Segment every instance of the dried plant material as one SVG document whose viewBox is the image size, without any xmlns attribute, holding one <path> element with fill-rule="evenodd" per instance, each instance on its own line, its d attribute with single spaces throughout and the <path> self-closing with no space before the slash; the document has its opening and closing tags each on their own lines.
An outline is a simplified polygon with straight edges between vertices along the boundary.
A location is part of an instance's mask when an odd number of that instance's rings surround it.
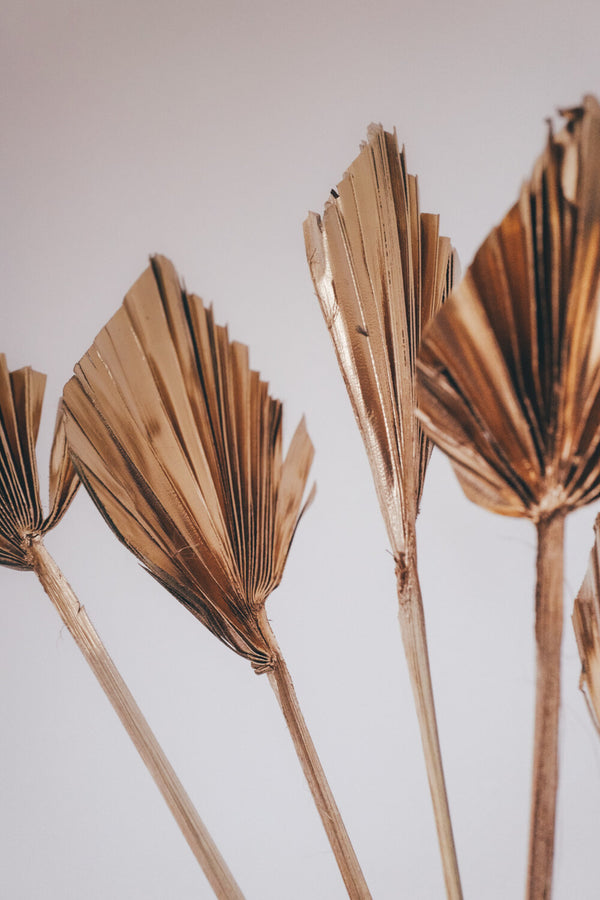
<svg viewBox="0 0 600 900">
<path fill-rule="evenodd" d="M 298 427 L 285 460 L 282 455 L 280 402 L 268 396 L 268 384 L 249 368 L 247 346 L 228 340 L 227 328 L 215 325 L 212 312 L 195 297 L 181 291 L 175 270 L 168 261 L 158 256 L 125 297 L 125 302 L 98 336 L 64 391 L 71 453 L 82 480 L 111 528 L 152 574 L 223 642 L 249 660 L 258 672 L 272 668 L 274 652 L 262 630 L 260 612 L 268 595 L 279 584 L 298 518 L 313 451 L 303 420 Z"/>
<path fill-rule="evenodd" d="M 0 564 L 14 568 L 27 570 L 33 567 L 30 551 L 31 543 L 45 534 L 61 519 L 76 492 L 79 482 L 67 452 L 62 415 L 58 412 L 50 463 L 50 511 L 48 517 L 43 516 L 35 451 L 41 416 L 46 376 L 27 367 L 9 373 L 4 353 L 0 355 Z"/>
<path fill-rule="evenodd" d="M 311 274 L 367 452 L 380 505 L 395 557 L 403 557 L 414 538 L 414 527 L 431 447 L 415 418 L 415 376 L 416 354 L 422 329 L 438 310 L 452 284 L 454 257 L 449 239 L 439 236 L 439 216 L 419 213 L 417 177 L 407 174 L 404 152 L 398 153 L 397 137 L 372 124 L 368 140 L 325 206 L 322 219 L 312 212 L 305 223 L 305 241 Z"/>
<path fill-rule="evenodd" d="M 243 900 L 243 896 L 190 800 L 169 763 L 80 603 L 42 542 L 42 536 L 60 520 L 77 490 L 79 479 L 68 455 L 63 414 L 59 407 L 50 462 L 50 514 L 44 519 L 41 507 L 35 450 L 40 422 L 46 377 L 28 367 L 9 374 L 4 354 L 0 357 L 0 563 L 14 568 L 35 570 L 42 585 L 96 676 L 158 786 L 220 900 Z"/>
<path fill-rule="evenodd" d="M 269 396 L 268 385 L 249 366 L 247 346 L 229 340 L 227 329 L 214 323 L 212 311 L 182 289 L 171 262 L 156 256 L 77 367 L 64 392 L 68 438 L 76 469 L 102 514 L 120 540 L 138 557 L 147 570 L 228 646 L 249 660 L 256 671 L 269 673 L 350 896 L 364 899 L 370 895 L 296 701 L 290 677 L 266 616 L 265 601 L 281 580 L 290 545 L 303 510 L 302 500 L 314 452 L 303 421 L 298 426 L 285 459 L 282 454 L 281 403 Z"/>
<path fill-rule="evenodd" d="M 456 899 L 462 896 L 442 766 L 428 658 L 424 617 L 417 571 L 415 525 L 431 446 L 415 418 L 415 372 L 417 348 L 423 328 L 441 306 L 453 283 L 455 260 L 449 239 L 439 236 L 439 216 L 419 213 L 417 178 L 407 173 L 404 151 L 399 152 L 396 136 L 372 125 L 364 146 L 325 206 L 323 218 L 311 212 L 304 226 L 307 257 L 315 287 L 365 445 L 395 561 L 400 605 L 400 623 L 418 714 L 439 839 L 448 896 Z"/>
<path fill-rule="evenodd" d="M 425 337 L 420 356 L 420 405 L 423 424 L 436 443 L 448 453 L 468 497 L 493 511 L 537 520 L 590 503 L 600 495 L 600 320 L 598 316 L 600 263 L 600 107 L 595 99 L 587 96 L 582 107 L 566 111 L 567 127 L 556 136 L 550 131 L 546 147 L 516 203 L 481 246 L 460 285 Z"/>
<path fill-rule="evenodd" d="M 595 539 L 585 577 L 574 604 L 572 620 L 582 665 L 580 688 L 584 694 L 593 723 L 600 735 L 600 516 L 595 523 Z"/>
<path fill-rule="evenodd" d="M 500 514 L 529 517 L 538 526 L 538 583 L 536 596 L 537 684 L 533 788 L 528 885 L 529 897 L 550 897 L 555 813 L 562 606 L 563 519 L 568 512 L 600 496 L 600 238 L 600 108 L 594 97 L 586 97 L 580 107 L 564 111 L 566 126 L 556 137 L 550 129 L 547 145 L 516 203 L 480 247 L 465 277 L 425 335 L 419 359 L 421 420 L 429 435 L 449 455 L 465 492 L 474 501 Z"/>
</svg>

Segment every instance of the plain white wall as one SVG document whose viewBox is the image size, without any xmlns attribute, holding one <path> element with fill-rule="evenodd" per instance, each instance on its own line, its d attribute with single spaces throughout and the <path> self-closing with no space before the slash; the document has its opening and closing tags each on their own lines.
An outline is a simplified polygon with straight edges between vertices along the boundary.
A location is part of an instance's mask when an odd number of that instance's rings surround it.
<svg viewBox="0 0 600 900">
<path fill-rule="evenodd" d="M 422 209 L 439 213 L 466 266 L 479 243 L 512 202 L 545 138 L 544 117 L 600 88 L 598 44 L 600 8 L 596 2 L 348 2 L 254 2 L 3 0 L 1 12 L 2 235 L 1 347 L 12 369 L 28 363 L 49 375 L 39 460 L 44 478 L 56 402 L 76 363 L 155 251 L 170 255 L 188 287 L 214 303 L 216 318 L 251 347 L 251 358 L 286 404 L 287 435 L 304 411 L 316 449 L 317 500 L 299 529 L 282 585 L 267 605 L 323 761 L 376 900 L 442 898 L 443 886 L 426 780 L 397 624 L 393 568 L 365 456 L 305 265 L 301 225 L 308 208 L 319 210 L 374 120 L 397 130 L 420 182 Z M 126 678 L 250 900 L 334 900 L 346 896 L 268 683 L 224 647 L 138 567 L 81 492 L 65 520 L 46 540 Z M 2 570 L 0 579 L 0 896 L 16 900 L 157 900 L 211 897 L 211 891 L 122 728 L 33 575 Z M 442 745 L 466 898 L 501 900 L 522 895 L 526 860 L 534 679 L 533 612 L 534 531 L 528 524 L 489 515 L 465 501 L 444 458 L 436 452 L 431 464 L 420 522 L 420 561 Z M 600 895 L 600 745 L 578 690 L 579 662 L 568 619 L 565 634 L 559 811 L 556 845 L 556 900 L 593 900 Z M 587 562 L 594 508 L 573 515 L 568 522 L 565 593 L 568 615 Z"/>
</svg>

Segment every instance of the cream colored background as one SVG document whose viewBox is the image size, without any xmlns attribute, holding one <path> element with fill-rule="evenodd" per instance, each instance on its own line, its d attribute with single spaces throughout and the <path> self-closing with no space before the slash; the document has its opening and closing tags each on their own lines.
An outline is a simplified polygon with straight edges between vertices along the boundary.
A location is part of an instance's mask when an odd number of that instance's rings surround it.
<svg viewBox="0 0 600 900">
<path fill-rule="evenodd" d="M 438 900 L 444 893 L 419 742 L 397 626 L 393 571 L 365 457 L 307 272 L 300 225 L 309 207 L 318 210 L 354 155 L 371 119 L 399 129 L 412 171 L 420 174 L 422 209 L 439 212 L 465 266 L 487 231 L 511 203 L 545 137 L 544 117 L 600 88 L 597 2 L 328 2 L 21 2 L 4 0 L 1 11 L 2 233 L 1 347 L 13 369 L 26 363 L 48 373 L 47 409 L 40 446 L 44 475 L 56 400 L 73 367 L 156 250 L 171 256 L 188 286 L 214 304 L 217 319 L 251 347 L 251 359 L 285 401 L 288 435 L 304 410 L 316 448 L 317 500 L 299 530 L 284 580 L 268 606 L 324 763 L 376 900 Z M 92 617 L 250 900 L 339 900 L 345 893 L 268 683 L 222 646 L 146 574 L 114 539 L 83 492 L 48 544 Z M 185 900 L 213 895 L 110 707 L 32 575 L 4 570 L 0 580 L 0 896 L 12 900 Z M 533 528 L 488 514 L 464 500 L 444 458 L 433 456 L 420 523 L 420 560 L 444 758 L 466 898 L 498 900 L 522 896 L 526 855 L 533 700 Z M 600 745 L 577 689 L 579 663 L 567 619 L 561 747 L 562 776 L 556 846 L 556 900 L 593 900 L 600 895 Z M 565 589 L 567 613 L 584 572 L 595 509 L 570 518 Z"/>
</svg>

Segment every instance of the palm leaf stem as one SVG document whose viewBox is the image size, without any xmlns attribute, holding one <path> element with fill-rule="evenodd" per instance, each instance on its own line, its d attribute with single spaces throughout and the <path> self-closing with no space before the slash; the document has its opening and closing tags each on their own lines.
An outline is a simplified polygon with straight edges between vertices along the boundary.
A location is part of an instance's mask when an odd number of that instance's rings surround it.
<svg viewBox="0 0 600 900">
<path fill-rule="evenodd" d="M 212 888 L 219 900 L 244 900 L 244 896 L 181 783 L 169 762 L 82 606 L 54 560 L 40 539 L 33 539 L 30 550 L 33 567 L 43 587 L 91 668 L 129 735 L 165 800 Z"/>
<path fill-rule="evenodd" d="M 269 643 L 275 650 L 275 662 L 268 674 L 269 681 L 277 698 L 293 741 L 295 749 L 347 890 L 348 896 L 353 900 L 371 900 L 371 895 L 330 787 L 302 712 L 288 668 L 263 610 L 261 628 L 268 637 Z"/>
<path fill-rule="evenodd" d="M 416 542 L 413 538 L 406 554 L 400 554 L 396 560 L 396 571 L 399 606 L 399 621 L 419 725 L 437 832 L 447 895 L 450 900 L 462 900 L 462 891 L 443 768 L 434 701 L 428 651 L 424 612 L 416 562 Z"/>
<path fill-rule="evenodd" d="M 551 516 L 541 518 L 537 525 L 538 535 L 535 629 L 536 639 L 536 700 L 529 854 L 527 885 L 527 900 L 549 900 L 551 894 L 558 773 L 558 735 L 560 692 L 560 661 L 563 620 L 563 588 L 564 512 L 558 512 Z"/>
</svg>

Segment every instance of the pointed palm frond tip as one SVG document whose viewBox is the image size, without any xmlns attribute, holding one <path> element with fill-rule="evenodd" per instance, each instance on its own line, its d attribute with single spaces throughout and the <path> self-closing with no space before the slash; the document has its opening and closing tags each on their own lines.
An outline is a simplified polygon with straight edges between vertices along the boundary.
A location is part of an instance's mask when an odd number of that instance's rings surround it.
<svg viewBox="0 0 600 900">
<path fill-rule="evenodd" d="M 564 512 L 590 502 L 600 496 L 600 107 L 594 97 L 586 97 L 581 106 L 562 112 L 567 124 L 556 136 L 550 131 L 546 146 L 514 206 L 481 245 L 465 277 L 423 337 L 419 361 L 419 415 L 428 434 L 450 456 L 466 494 L 480 504 L 500 513 L 536 519 L 560 509 Z"/>
<path fill-rule="evenodd" d="M 366 142 L 325 205 L 322 219 L 312 212 L 304 225 L 307 258 L 314 284 L 367 453 L 378 499 L 395 560 L 400 610 L 400 624 L 419 721 L 441 852 L 448 897 L 459 900 L 462 895 L 439 744 L 422 604 L 416 564 L 416 522 L 431 446 L 416 418 L 416 354 L 423 328 L 437 312 L 451 289 L 457 264 L 449 239 L 439 236 L 439 216 L 420 213 L 416 176 L 408 174 L 404 151 L 399 150 L 396 135 L 385 132 L 381 126 L 371 125 Z"/>
<path fill-rule="evenodd" d="M 379 501 L 394 552 L 403 551 L 417 514 L 431 447 L 414 417 L 416 355 L 422 329 L 442 305 L 454 281 L 455 257 L 449 240 L 439 235 L 439 216 L 420 213 L 416 176 L 408 174 L 404 151 L 399 150 L 396 135 L 385 132 L 381 126 L 371 125 L 367 141 L 324 207 L 323 218 L 311 212 L 304 226 L 307 257 L 315 289 L 334 344 L 338 360 L 370 462 Z"/>
<path fill-rule="evenodd" d="M 250 660 L 258 671 L 271 666 L 273 650 L 261 629 L 258 614 L 271 591 L 279 584 L 294 532 L 302 511 L 302 500 L 314 452 L 304 421 L 299 424 L 285 459 L 282 454 L 281 403 L 269 396 L 268 385 L 249 366 L 247 346 L 229 340 L 226 328 L 215 324 L 212 311 L 182 288 L 171 262 L 157 256 L 126 296 L 123 304 L 79 363 L 64 393 L 68 439 L 75 464 L 88 491 L 114 532 L 154 576 L 227 645 Z"/>
<path fill-rule="evenodd" d="M 44 518 L 41 502 L 36 455 L 36 446 L 41 417 L 46 376 L 27 367 L 9 373 L 4 353 L 0 355 L 0 564 L 19 569 L 31 569 L 33 565 L 29 550 L 31 540 L 41 536 L 57 524 L 74 496 L 79 482 L 67 452 L 62 414 L 60 408 L 57 417 L 50 463 L 50 513 Z"/>
</svg>

